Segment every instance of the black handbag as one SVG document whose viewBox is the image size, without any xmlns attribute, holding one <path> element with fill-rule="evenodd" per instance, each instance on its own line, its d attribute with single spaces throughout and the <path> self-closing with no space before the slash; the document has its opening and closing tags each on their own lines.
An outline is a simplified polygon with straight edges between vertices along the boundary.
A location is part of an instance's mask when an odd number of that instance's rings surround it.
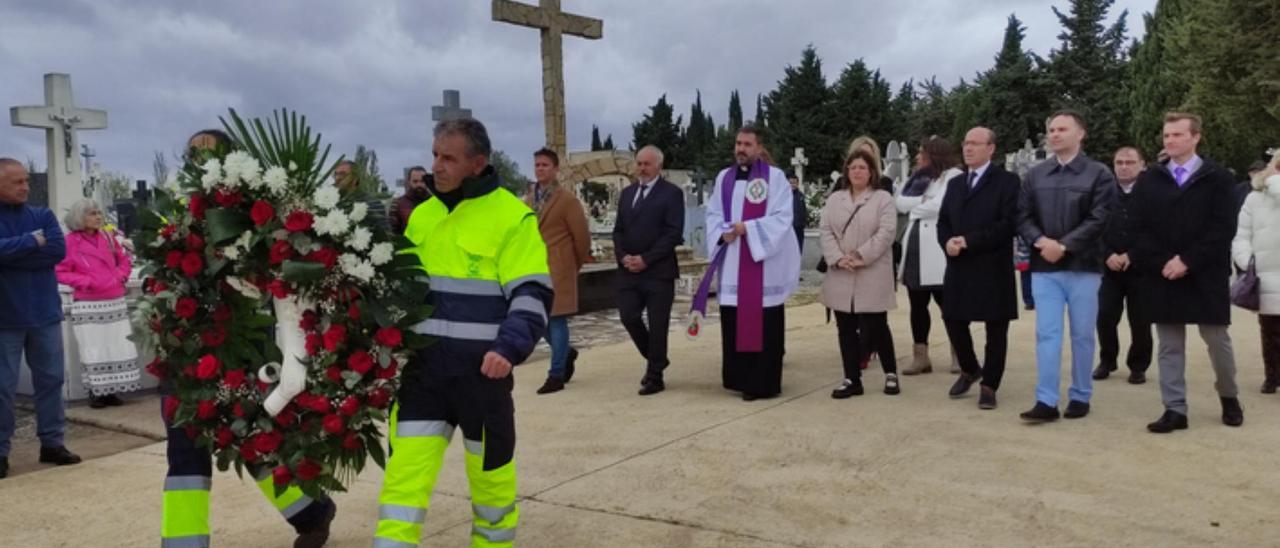
<svg viewBox="0 0 1280 548">
<path fill-rule="evenodd" d="M 858 212 L 865 204 L 861 204 L 856 207 L 854 211 L 844 225 L 840 233 L 842 236 L 855 217 Z M 816 270 L 820 273 L 825 273 L 828 271 L 829 267 L 825 260 L 825 256 L 822 256 L 816 266 Z M 840 237 L 836 237 L 838 243 Z"/>
<path fill-rule="evenodd" d="M 1231 302 L 1237 306 L 1255 312 L 1260 311 L 1260 284 L 1256 270 L 1256 257 L 1251 257 L 1247 267 L 1231 285 L 1230 290 Z"/>
</svg>

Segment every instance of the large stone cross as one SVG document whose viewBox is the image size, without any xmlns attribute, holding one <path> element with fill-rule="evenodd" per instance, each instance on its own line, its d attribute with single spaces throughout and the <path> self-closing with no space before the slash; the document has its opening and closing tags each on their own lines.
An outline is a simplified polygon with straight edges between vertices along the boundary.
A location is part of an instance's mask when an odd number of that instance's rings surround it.
<svg viewBox="0 0 1280 548">
<path fill-rule="evenodd" d="M 460 92 L 456 90 L 444 90 L 443 95 L 443 106 L 432 106 L 432 120 L 437 122 L 449 120 L 464 119 L 471 118 L 471 110 L 462 108 L 460 102 Z"/>
<path fill-rule="evenodd" d="M 47 166 L 50 209 L 59 217 L 77 200 L 84 196 L 81 166 L 78 158 L 79 148 L 77 130 L 102 129 L 107 127 L 107 112 L 102 110 L 78 108 L 74 104 L 69 74 L 51 73 L 44 75 L 45 104 L 38 106 L 17 106 L 10 109 L 11 125 L 46 129 Z"/>
<path fill-rule="evenodd" d="M 798 147 L 794 149 L 794 155 L 791 160 L 791 164 L 793 167 L 801 189 L 804 189 L 804 169 L 808 164 L 808 159 L 804 154 L 804 147 Z"/>
<path fill-rule="evenodd" d="M 560 0 L 539 0 L 539 6 L 534 6 L 509 0 L 492 0 L 492 20 L 540 29 L 543 70 L 544 106 L 546 146 L 559 154 L 561 158 L 567 158 L 567 147 L 564 90 L 562 36 L 566 34 L 591 39 L 600 39 L 604 33 L 602 20 L 562 12 Z"/>
</svg>

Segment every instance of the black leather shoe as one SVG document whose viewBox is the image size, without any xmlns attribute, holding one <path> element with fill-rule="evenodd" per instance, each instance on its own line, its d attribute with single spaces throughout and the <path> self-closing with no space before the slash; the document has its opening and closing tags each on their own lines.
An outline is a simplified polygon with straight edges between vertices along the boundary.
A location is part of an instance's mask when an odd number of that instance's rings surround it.
<svg viewBox="0 0 1280 548">
<path fill-rule="evenodd" d="M 101 409 L 106 407 L 110 404 L 108 404 L 105 396 L 90 396 L 89 401 L 89 407 L 95 409 Z"/>
<path fill-rule="evenodd" d="M 1188 420 L 1186 416 L 1175 411 L 1167 410 L 1158 420 L 1147 425 L 1147 429 L 1153 433 L 1169 433 L 1175 430 L 1183 430 L 1188 428 Z"/>
<path fill-rule="evenodd" d="M 1056 407 L 1037 401 L 1035 405 L 1031 410 L 1021 413 L 1020 416 L 1023 420 L 1031 422 L 1047 422 L 1056 421 L 1060 416 L 1059 410 Z"/>
<path fill-rule="evenodd" d="M 41 447 L 39 458 L 39 462 L 60 465 L 69 465 L 76 464 L 81 462 L 81 457 L 72 453 L 63 446 L 57 447 Z"/>
<path fill-rule="evenodd" d="M 336 504 L 330 499 L 326 500 L 327 505 L 322 523 L 312 530 L 305 533 L 300 533 L 293 544 L 294 548 L 322 548 L 330 537 L 330 532 L 331 524 L 336 514 Z"/>
<path fill-rule="evenodd" d="M 845 399 L 854 396 L 859 396 L 864 394 L 864 388 L 860 379 L 855 380 L 845 379 L 840 387 L 832 391 L 831 396 L 834 399 Z"/>
<path fill-rule="evenodd" d="M 888 395 L 898 395 L 901 391 L 898 377 L 896 373 L 888 373 L 886 377 L 884 389 L 884 393 Z"/>
<path fill-rule="evenodd" d="M 580 353 L 575 349 L 570 347 L 565 366 L 564 379 L 564 384 L 570 382 L 576 370 L 575 366 L 576 360 Z"/>
<path fill-rule="evenodd" d="M 1230 398 L 1220 398 L 1222 406 L 1222 420 L 1225 425 L 1234 427 L 1238 427 L 1242 425 L 1244 421 L 1243 410 L 1237 398 L 1232 397 Z"/>
<path fill-rule="evenodd" d="M 986 386 L 980 386 L 980 394 L 978 402 L 978 408 L 985 410 L 997 409 L 997 398 L 994 390 Z"/>
<path fill-rule="evenodd" d="M 1116 370 L 1115 366 L 1100 365 L 1092 372 L 1092 378 L 1095 380 L 1104 380 L 1108 378 L 1112 372 Z"/>
<path fill-rule="evenodd" d="M 105 397 L 106 404 L 113 407 L 122 406 L 126 403 L 116 394 L 112 394 Z"/>
<path fill-rule="evenodd" d="M 1145 373 L 1141 371 L 1132 371 L 1128 378 L 1128 384 L 1138 385 L 1146 383 L 1147 379 Z"/>
<path fill-rule="evenodd" d="M 558 378 L 549 376 L 541 387 L 535 392 L 540 395 L 548 394 L 564 390 L 566 381 Z"/>
<path fill-rule="evenodd" d="M 1261 389 L 1261 393 L 1266 394 L 1275 394 L 1277 391 L 1277 382 L 1273 380 L 1266 380 L 1262 385 Z"/>
<path fill-rule="evenodd" d="M 1090 412 L 1090 403 L 1071 400 L 1064 411 L 1063 417 L 1069 419 L 1083 418 Z"/>
<path fill-rule="evenodd" d="M 639 396 L 646 396 L 656 394 L 665 390 L 665 385 L 663 381 L 659 380 L 650 380 L 648 383 L 644 384 L 638 392 Z"/>
<path fill-rule="evenodd" d="M 973 385 L 981 379 L 981 375 L 977 374 L 970 376 L 964 373 L 961 373 L 949 391 L 950 397 L 955 398 L 959 397 L 967 393 Z"/>
<path fill-rule="evenodd" d="M 0 457 L 0 479 L 6 478 L 8 473 L 9 467 L 8 457 Z"/>
</svg>

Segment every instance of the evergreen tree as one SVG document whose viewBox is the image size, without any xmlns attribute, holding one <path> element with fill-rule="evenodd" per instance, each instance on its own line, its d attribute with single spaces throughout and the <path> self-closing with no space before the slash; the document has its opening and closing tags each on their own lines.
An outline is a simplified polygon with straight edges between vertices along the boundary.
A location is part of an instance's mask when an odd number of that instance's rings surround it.
<svg viewBox="0 0 1280 548">
<path fill-rule="evenodd" d="M 518 163 L 512 159 L 504 152 L 500 150 L 494 150 L 490 156 L 490 163 L 494 168 L 498 176 L 500 185 L 517 196 L 522 196 L 532 182 L 526 176 L 521 173 Z"/>
<path fill-rule="evenodd" d="M 603 150 L 603 145 L 600 138 L 599 129 L 597 125 L 593 125 L 591 135 L 591 151 L 596 151 Z"/>
<path fill-rule="evenodd" d="M 703 162 L 704 158 L 714 144 L 714 126 L 707 127 L 710 120 L 704 111 L 701 99 L 700 91 L 696 91 L 695 103 L 691 106 L 689 124 L 685 132 L 685 147 L 688 163 L 690 167 L 699 165 Z"/>
<path fill-rule="evenodd" d="M 1130 141 L 1141 148 L 1147 156 L 1154 157 L 1154 153 L 1162 149 L 1161 136 L 1163 114 L 1180 107 L 1189 89 L 1186 78 L 1177 78 L 1171 71 L 1172 54 L 1190 54 L 1183 48 L 1179 48 L 1173 41 L 1177 25 L 1184 25 L 1190 0 L 1160 0 L 1155 7 L 1155 11 L 1144 15 L 1145 36 L 1131 48 L 1130 81 L 1128 101 L 1131 117 L 1128 134 Z"/>
<path fill-rule="evenodd" d="M 1044 81 L 1044 75 L 1037 70 L 1034 56 L 1022 48 L 1026 29 L 1016 15 L 1010 15 L 1005 31 L 1002 48 L 996 56 L 994 67 L 980 76 L 975 94 L 975 118 L 977 122 L 993 130 L 997 136 L 997 149 L 1005 154 L 1021 149 L 1028 138 L 1038 145 L 1038 138 L 1044 131 L 1044 120 L 1050 110 L 1048 98 L 1049 90 Z M 961 135 L 968 129 L 956 127 L 956 133 Z"/>
<path fill-rule="evenodd" d="M 915 105 L 915 85 L 913 80 L 905 81 L 891 102 L 890 111 L 891 132 L 887 139 L 907 143 L 917 141 L 919 137 L 911 134 L 910 128 L 913 117 L 913 112 Z"/>
<path fill-rule="evenodd" d="M 650 112 L 644 116 L 642 120 L 633 125 L 633 149 L 638 150 L 647 145 L 654 145 L 664 151 L 667 167 L 672 168 L 682 168 L 687 165 L 684 156 L 684 148 L 682 135 L 683 117 L 674 117 L 674 111 L 672 105 L 668 103 L 665 94 L 655 104 L 650 107 Z"/>
<path fill-rule="evenodd" d="M 914 103 L 911 120 L 908 126 L 911 131 L 907 141 L 909 149 L 913 149 L 920 140 L 933 136 L 948 136 L 952 129 L 954 117 L 946 88 L 937 80 L 935 75 L 918 84 L 919 92 Z"/>
<path fill-rule="evenodd" d="M 602 146 L 602 150 L 617 150 L 613 142 L 611 133 L 606 138 Z"/>
<path fill-rule="evenodd" d="M 860 135 L 869 135 L 880 143 L 886 143 L 893 138 L 892 95 L 889 83 L 882 78 L 878 70 L 873 72 L 868 68 L 863 60 L 858 59 L 846 67 L 832 89 L 832 115 L 836 121 L 834 146 L 840 151 L 844 151 L 851 140 Z"/>
<path fill-rule="evenodd" d="M 821 172 L 839 168 L 843 151 L 835 145 L 834 127 L 837 122 L 832 115 L 831 93 L 822 71 L 822 63 L 813 47 L 809 46 L 803 50 L 800 65 L 788 66 L 777 88 L 765 98 L 765 104 L 770 138 L 769 149 L 775 161 L 790 156 L 790 151 L 797 147 L 804 147 L 812 168 Z"/>
<path fill-rule="evenodd" d="M 1050 53 L 1048 69 L 1053 88 L 1052 108 L 1071 108 L 1084 114 L 1088 127 L 1084 150 L 1097 159 L 1109 158 L 1115 149 L 1127 142 L 1129 111 L 1126 91 L 1127 61 L 1125 45 L 1127 10 L 1108 28 L 1103 25 L 1114 0 L 1071 0 L 1069 14 L 1053 8 L 1063 28 L 1059 35 L 1060 47 Z"/>
<path fill-rule="evenodd" d="M 757 126 L 762 128 L 767 126 L 767 121 L 764 109 L 764 101 L 763 96 L 758 94 L 757 98 L 755 114 L 752 123 Z"/>
<path fill-rule="evenodd" d="M 739 93 L 736 89 L 731 94 L 729 102 L 728 127 L 729 130 L 735 132 L 743 126 L 743 113 Z"/>
</svg>

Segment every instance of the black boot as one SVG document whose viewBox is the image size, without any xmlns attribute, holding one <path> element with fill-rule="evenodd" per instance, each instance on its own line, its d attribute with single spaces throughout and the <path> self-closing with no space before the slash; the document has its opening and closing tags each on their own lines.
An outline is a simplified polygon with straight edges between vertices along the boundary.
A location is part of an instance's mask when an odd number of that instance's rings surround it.
<svg viewBox="0 0 1280 548">
<path fill-rule="evenodd" d="M 294 543 L 294 548 L 322 548 L 330 537 L 330 532 L 331 524 L 336 514 L 336 504 L 330 499 L 325 501 L 326 506 L 323 520 L 317 527 L 304 533 L 299 534 Z"/>
<path fill-rule="evenodd" d="M 571 347 L 568 354 L 565 366 L 564 379 L 564 384 L 570 382 L 575 372 L 575 363 L 580 353 L 576 349 Z"/>
<path fill-rule="evenodd" d="M 1242 425 L 1244 420 L 1243 411 L 1238 399 L 1234 397 L 1227 398 L 1220 398 L 1222 406 L 1222 420 L 1225 425 L 1234 427 L 1238 427 Z"/>
<path fill-rule="evenodd" d="M 107 396 L 97 396 L 91 395 L 89 399 L 89 406 L 94 409 L 99 409 L 107 407 L 109 405 L 108 401 Z"/>
<path fill-rule="evenodd" d="M 540 395 L 548 394 L 564 390 L 566 381 L 554 376 L 549 376 L 544 383 L 544 385 L 535 392 Z"/>
<path fill-rule="evenodd" d="M 72 453 L 63 446 L 57 447 L 40 447 L 39 462 L 60 465 L 69 465 L 76 464 L 81 462 L 81 457 Z"/>
</svg>

